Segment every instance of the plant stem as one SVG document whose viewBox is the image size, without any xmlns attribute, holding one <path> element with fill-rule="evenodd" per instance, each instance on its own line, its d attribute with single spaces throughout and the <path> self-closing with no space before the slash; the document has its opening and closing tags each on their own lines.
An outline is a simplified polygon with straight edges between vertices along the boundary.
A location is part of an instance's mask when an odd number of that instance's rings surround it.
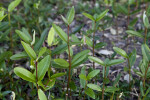
<svg viewBox="0 0 150 100">
<path fill-rule="evenodd" d="M 128 74 L 129 72 L 129 91 L 131 89 L 130 85 L 131 77 L 131 68 L 129 58 L 127 58 L 129 70 Z"/>
<path fill-rule="evenodd" d="M 86 90 L 87 84 L 87 79 L 86 82 L 84 90 Z M 85 100 L 86 93 L 85 95 L 84 93 L 84 99 L 82 100 Z"/>
<path fill-rule="evenodd" d="M 104 77 L 103 83 L 102 94 L 102 100 L 104 100 L 104 90 L 106 77 L 106 67 L 105 65 Z"/>
<path fill-rule="evenodd" d="M 8 12 L 8 17 L 10 30 L 10 43 L 11 51 L 13 48 L 13 42 L 11 29 L 11 21 L 10 16 L 10 12 Z"/>
<path fill-rule="evenodd" d="M 145 83 L 148 70 L 149 66 L 149 63 L 146 69 L 146 71 L 144 77 L 143 84 L 143 88 L 145 88 Z"/>
<path fill-rule="evenodd" d="M 94 27 L 93 40 L 93 58 L 95 56 L 95 52 L 94 51 L 95 47 L 94 43 L 95 39 L 94 40 L 95 36 L 96 24 L 96 20 L 94 23 Z M 93 69 L 95 69 L 95 62 L 93 62 Z"/>
<path fill-rule="evenodd" d="M 69 70 L 68 77 L 67 90 L 67 96 L 69 92 L 68 93 L 69 85 L 69 84 L 71 80 L 71 60 L 70 51 L 69 38 L 69 24 L 68 26 L 68 44 L 67 42 L 68 46 L 68 53 L 69 65 Z"/>
<path fill-rule="evenodd" d="M 36 80 L 37 92 L 38 95 L 38 84 L 37 81 L 38 83 L 38 79 L 37 66 L 37 60 L 36 63 Z M 39 96 L 38 99 L 39 100 Z"/>
</svg>

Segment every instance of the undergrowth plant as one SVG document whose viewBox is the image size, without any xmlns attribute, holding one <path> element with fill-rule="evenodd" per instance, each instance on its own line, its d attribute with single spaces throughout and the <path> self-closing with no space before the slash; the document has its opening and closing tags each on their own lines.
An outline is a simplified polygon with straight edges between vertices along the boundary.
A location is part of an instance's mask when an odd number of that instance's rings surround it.
<svg viewBox="0 0 150 100">
<path fill-rule="evenodd" d="M 117 47 L 113 47 L 114 51 L 126 59 L 128 64 L 128 68 L 129 80 L 129 90 L 131 90 L 131 80 L 132 76 L 131 72 L 131 68 L 134 64 L 136 59 L 136 50 L 135 49 L 129 54 L 128 54 L 123 50 L 122 49 Z"/>
<path fill-rule="evenodd" d="M 92 20 L 94 24 L 93 35 L 92 39 L 93 37 L 93 43 L 91 45 L 93 49 L 92 53 L 93 51 L 93 58 L 95 55 L 95 50 L 94 52 L 95 48 L 95 37 L 96 27 L 96 23 L 97 23 L 106 15 L 109 10 L 108 9 L 102 12 L 102 13 L 98 15 L 96 14 L 93 16 L 87 13 L 83 13 L 84 16 Z M 93 61 L 93 69 L 95 69 L 95 65 Z"/>
<path fill-rule="evenodd" d="M 119 59 L 109 60 L 107 57 L 104 62 L 98 58 L 90 56 L 89 59 L 103 66 L 103 73 L 102 71 L 103 75 L 103 80 L 102 93 L 102 100 L 104 100 L 104 94 L 105 92 L 110 92 L 110 91 L 108 91 L 110 88 L 111 91 L 112 92 L 114 92 L 118 90 L 117 88 L 113 87 L 109 87 L 105 88 L 106 81 L 109 80 L 107 78 L 109 71 L 109 67 L 113 65 L 119 64 L 125 61 L 123 60 L 125 59 Z"/>
<path fill-rule="evenodd" d="M 32 70 L 30 71 L 22 67 L 15 67 L 14 69 L 14 73 L 18 76 L 25 80 L 33 83 L 36 87 L 38 94 L 37 92 L 38 96 L 38 99 L 43 100 L 47 100 L 45 95 L 43 91 L 42 90 L 42 89 L 45 91 L 50 89 L 55 83 L 56 78 L 62 76 L 66 74 L 64 73 L 57 73 L 50 76 L 49 74 L 48 77 L 49 78 L 44 78 L 45 74 L 50 71 L 48 70 L 50 66 L 51 61 L 51 57 L 50 53 L 47 55 L 42 59 L 41 58 L 46 51 L 48 49 L 45 47 L 41 48 L 38 54 L 38 57 L 37 55 L 34 50 L 33 50 L 31 46 L 33 46 L 33 45 L 35 41 L 35 33 L 34 33 L 32 42 L 29 37 L 29 36 L 18 30 L 16 30 L 16 33 L 20 36 L 22 40 L 25 40 L 20 42 L 23 46 L 25 50 L 25 51 L 30 58 L 31 60 L 31 66 L 30 66 Z M 24 54 L 22 53 L 23 54 L 18 54 L 17 56 L 17 54 L 11 57 L 11 59 L 13 59 L 22 58 L 20 57 Z M 53 29 L 52 27 L 49 33 L 50 34 L 55 31 Z M 48 41 L 49 45 L 50 45 L 51 41 Z M 39 88 L 43 88 L 41 89 Z"/>
</svg>

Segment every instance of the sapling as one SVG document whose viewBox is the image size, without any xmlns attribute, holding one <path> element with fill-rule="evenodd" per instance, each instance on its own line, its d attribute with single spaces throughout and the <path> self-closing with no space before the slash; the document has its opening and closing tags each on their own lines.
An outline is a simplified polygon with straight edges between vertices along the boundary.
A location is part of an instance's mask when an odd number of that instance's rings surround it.
<svg viewBox="0 0 150 100">
<path fill-rule="evenodd" d="M 55 31 L 63 41 L 64 43 L 64 45 L 58 46 L 60 47 L 56 49 L 56 52 L 54 49 L 54 53 L 52 50 L 52 54 L 58 53 L 58 52 L 62 51 L 61 47 L 62 48 L 64 48 L 63 50 L 67 50 L 66 49 L 65 47 L 67 46 L 68 48 L 67 53 L 68 51 L 68 59 L 69 64 L 68 65 L 70 66 L 64 66 L 63 65 L 63 64 L 60 63 L 62 60 L 60 59 L 55 61 L 55 65 L 56 63 L 58 66 L 56 67 L 62 68 L 60 66 L 63 66 L 63 67 L 64 68 L 65 68 L 69 69 L 68 73 L 68 77 L 67 88 L 66 96 L 68 99 L 68 94 L 71 98 L 71 88 L 70 91 L 70 96 L 69 94 L 69 90 L 70 86 L 69 85 L 71 81 L 71 69 L 72 69 L 78 66 L 84 62 L 89 58 L 87 58 L 89 51 L 90 50 L 85 50 L 76 54 L 77 55 L 73 55 L 73 53 L 71 53 L 70 45 L 75 45 L 79 43 L 74 43 L 70 41 L 69 35 L 70 25 L 72 22 L 74 18 L 75 10 L 74 12 L 74 7 L 72 7 L 68 13 L 67 16 L 67 18 L 66 18 L 62 16 L 62 18 L 67 26 L 67 34 L 58 26 L 54 24 L 52 24 L 53 27 Z M 63 61 L 65 64 L 66 62 L 63 59 Z M 71 55 L 73 59 L 71 61 Z M 60 64 L 59 65 L 58 64 L 58 63 Z"/>
<path fill-rule="evenodd" d="M 108 91 L 107 91 L 107 87 L 105 90 L 105 83 L 108 73 L 107 75 L 108 71 L 107 69 L 109 69 L 107 68 L 113 65 L 119 64 L 124 62 L 124 59 L 119 59 L 109 60 L 107 57 L 107 60 L 106 58 L 104 62 L 98 58 L 90 56 L 89 58 L 90 60 L 95 62 L 98 63 L 98 64 L 103 66 L 103 80 L 102 93 L 102 100 L 104 100 L 104 93 L 105 91 L 110 92 Z M 109 87 L 108 89 L 109 90 Z"/>
<path fill-rule="evenodd" d="M 25 41 L 21 41 L 22 44 L 25 50 L 25 51 L 30 58 L 32 63 L 33 62 L 35 63 L 33 64 L 31 63 L 33 67 L 30 68 L 34 70 L 33 74 L 32 72 L 27 70 L 27 69 L 20 67 L 15 67 L 14 70 L 15 74 L 25 80 L 31 82 L 35 85 L 37 89 L 38 99 L 43 100 L 47 100 L 47 99 L 44 93 L 40 88 L 41 87 L 45 90 L 49 90 L 55 83 L 56 78 L 65 75 L 65 73 L 59 73 L 53 74 L 51 77 L 50 75 L 45 85 L 43 84 L 41 80 L 43 80 L 45 75 L 49 68 L 51 61 L 51 57 L 52 56 L 48 55 L 45 57 L 40 61 L 39 60 L 44 53 L 45 53 L 47 48 L 45 47 L 41 48 L 39 52 L 38 57 L 37 55 L 31 46 L 35 43 L 35 32 L 33 35 L 33 40 L 31 41 L 30 37 L 22 32 L 18 30 L 16 30 L 16 32 L 20 37 L 20 38 Z M 20 55 L 12 56 L 11 59 L 17 59 L 18 57 L 21 58 L 22 58 L 22 57 L 21 53 Z M 51 45 L 53 38 L 53 37 L 50 38 L 48 35 L 48 42 L 49 45 Z M 49 35 L 53 36 L 52 35 L 54 31 L 53 27 L 52 29 L 51 27 L 49 34 Z M 52 39 L 52 40 L 49 40 L 49 39 Z"/>
<path fill-rule="evenodd" d="M 68 93 L 69 85 L 69 84 L 71 80 L 71 60 L 70 47 L 69 33 L 70 29 L 69 31 L 70 27 L 70 25 L 72 22 L 74 18 L 75 12 L 74 7 L 72 7 L 68 13 L 66 18 L 62 16 L 63 21 L 64 21 L 67 26 L 67 31 L 68 37 L 64 32 L 64 36 L 67 37 L 67 41 L 65 38 L 65 42 L 67 42 L 68 48 L 68 53 L 69 67 L 68 80 L 67 87 L 67 96 L 69 92 Z M 54 23 L 53 25 L 54 29 L 56 30 Z"/>
<path fill-rule="evenodd" d="M 93 90 L 101 91 L 101 88 L 97 85 L 90 83 L 87 82 L 89 81 L 97 75 L 97 74 L 101 71 L 97 69 L 92 71 L 86 76 L 86 74 L 82 72 L 81 73 L 79 76 L 80 80 L 80 84 L 85 87 L 82 88 L 84 88 L 84 92 L 85 92 L 84 96 L 84 100 L 85 100 L 85 96 L 87 95 L 94 99 L 95 99 L 95 94 Z M 81 69 L 85 69 L 85 65 L 84 67 Z"/>
<path fill-rule="evenodd" d="M 136 31 L 131 30 L 127 30 L 126 33 L 132 36 L 134 36 L 138 37 L 143 38 L 145 44 L 146 44 L 147 38 L 147 34 L 148 30 L 150 27 L 149 21 L 147 16 L 145 11 L 143 14 L 143 21 L 145 28 L 145 34 L 144 35 Z"/>
<path fill-rule="evenodd" d="M 140 83 L 140 92 L 141 96 L 139 98 L 143 100 L 146 99 L 147 94 L 150 92 L 150 88 L 147 88 L 146 81 L 146 79 L 147 81 L 149 77 L 150 79 L 150 66 L 149 68 L 150 64 L 150 49 L 146 44 L 142 44 L 141 48 L 142 50 L 142 52 L 143 60 L 140 61 L 139 66 L 138 66 L 140 70 L 138 70 L 134 69 L 134 71 L 137 75 L 143 79 Z"/>
<path fill-rule="evenodd" d="M 114 51 L 123 57 L 127 59 L 128 64 L 128 68 L 129 80 L 129 89 L 131 89 L 131 82 L 130 84 L 131 80 L 131 68 L 135 62 L 136 58 L 136 50 L 132 50 L 134 51 L 132 53 L 128 55 L 125 51 L 120 48 L 116 47 L 113 47 Z"/>
<path fill-rule="evenodd" d="M 143 59 L 140 63 L 139 66 L 139 70 L 140 68 L 141 72 L 136 70 L 134 70 L 138 76 L 142 77 L 143 79 L 143 87 L 145 90 L 145 83 L 146 79 L 150 77 L 149 74 L 150 76 L 149 68 L 150 62 L 149 64 L 150 60 L 150 51 L 149 47 L 145 44 L 142 44 L 141 48 L 142 50 Z"/>
<path fill-rule="evenodd" d="M 92 50 L 93 54 L 93 58 L 95 55 L 95 51 L 94 53 L 95 47 L 95 37 L 96 27 L 96 23 L 102 19 L 107 13 L 109 10 L 108 9 L 104 11 L 101 13 L 102 14 L 91 16 L 93 15 L 91 15 L 87 13 L 83 13 L 84 16 L 90 19 L 94 22 L 94 27 L 93 38 L 93 42 L 92 47 L 93 45 L 93 52 Z M 95 63 L 93 61 L 93 69 L 95 69 Z"/>
</svg>

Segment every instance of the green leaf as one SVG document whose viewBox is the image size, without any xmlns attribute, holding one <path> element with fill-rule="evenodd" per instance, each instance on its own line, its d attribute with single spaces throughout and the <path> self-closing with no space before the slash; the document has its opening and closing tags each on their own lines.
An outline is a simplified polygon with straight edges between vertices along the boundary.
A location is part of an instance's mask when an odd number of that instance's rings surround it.
<svg viewBox="0 0 150 100">
<path fill-rule="evenodd" d="M 55 55 L 62 53 L 67 49 L 67 44 L 65 43 L 66 44 L 62 44 L 55 48 L 52 52 L 52 56 Z"/>
<path fill-rule="evenodd" d="M 33 41 L 29 38 L 31 37 L 29 37 L 24 33 L 18 30 L 15 30 L 15 31 L 19 36 L 19 37 L 27 43 L 29 44 Z"/>
<path fill-rule="evenodd" d="M 72 58 L 73 54 L 73 50 L 71 46 L 70 48 L 70 55 Z M 69 53 L 68 48 L 66 51 L 69 56 Z"/>
<path fill-rule="evenodd" d="M 79 77 L 80 79 L 87 80 L 86 76 L 84 74 L 80 74 Z"/>
<path fill-rule="evenodd" d="M 67 73 L 55 73 L 57 74 L 53 74 L 51 77 L 51 79 L 54 78 L 60 77 L 66 74 Z"/>
<path fill-rule="evenodd" d="M 58 59 L 54 59 L 54 62 L 59 65 L 64 67 L 68 67 L 69 65 L 69 64 L 66 60 L 59 58 Z"/>
<path fill-rule="evenodd" d="M 86 36 L 85 35 L 85 40 L 86 44 L 90 47 L 93 47 L 93 44 L 90 38 Z"/>
<path fill-rule="evenodd" d="M 56 61 L 52 61 L 52 65 L 51 63 L 52 67 L 60 69 L 68 69 L 70 67 L 63 65 L 59 65 L 61 64 L 54 62 Z"/>
<path fill-rule="evenodd" d="M 115 87 L 119 81 L 121 76 L 121 72 L 116 78 L 114 82 L 113 83 L 114 88 Z"/>
<path fill-rule="evenodd" d="M 128 0 L 128 4 L 130 5 L 136 2 L 134 1 L 136 0 Z"/>
<path fill-rule="evenodd" d="M 37 60 L 46 52 L 47 48 L 46 47 L 42 47 L 40 50 L 40 52 L 39 52 Z"/>
<path fill-rule="evenodd" d="M 119 88 L 114 87 L 110 86 L 106 88 L 105 92 L 112 92 L 119 91 Z"/>
<path fill-rule="evenodd" d="M 150 86 L 146 91 L 146 92 L 144 96 L 146 97 L 147 95 L 150 91 Z"/>
<path fill-rule="evenodd" d="M 144 25 L 146 28 L 150 28 L 150 24 L 148 18 L 146 14 L 146 11 L 144 11 L 143 15 L 143 19 Z"/>
<path fill-rule="evenodd" d="M 76 37 L 73 33 L 71 37 L 74 43 L 75 42 L 80 42 L 80 41 L 77 37 L 77 35 Z"/>
<path fill-rule="evenodd" d="M 58 26 L 54 24 L 52 24 L 52 25 L 56 32 L 62 40 L 66 42 L 67 44 L 68 37 L 66 33 Z"/>
<path fill-rule="evenodd" d="M 145 44 L 144 44 L 141 46 L 143 58 L 148 62 L 150 61 L 150 51 L 149 47 Z"/>
<path fill-rule="evenodd" d="M 125 6 L 118 4 L 117 9 L 118 9 L 120 13 L 122 13 L 126 15 L 128 15 L 128 10 Z"/>
<path fill-rule="evenodd" d="M 70 9 L 70 10 L 67 15 L 67 18 L 68 24 L 71 24 L 74 18 L 75 13 L 74 6 Z"/>
<path fill-rule="evenodd" d="M 47 98 L 43 91 L 40 89 L 38 89 L 38 92 L 39 100 L 47 100 Z"/>
<path fill-rule="evenodd" d="M 123 59 L 117 59 L 113 60 L 109 61 L 108 67 L 109 66 L 110 66 L 122 63 L 126 60 Z"/>
<path fill-rule="evenodd" d="M 80 79 L 80 84 L 83 89 L 85 86 L 86 85 L 86 80 L 83 79 Z M 80 74 L 86 75 L 85 69 L 86 70 L 86 66 L 84 66 L 81 68 L 81 73 Z M 85 76 L 86 77 L 86 76 Z M 85 78 L 86 79 L 86 78 Z"/>
<path fill-rule="evenodd" d="M 140 92 L 143 97 L 144 95 L 144 93 L 143 84 L 141 80 L 140 85 Z"/>
<path fill-rule="evenodd" d="M 44 81 L 38 81 L 38 85 L 41 86 L 44 89 L 44 91 L 50 90 L 55 84 L 56 79 L 44 79 Z M 46 84 L 46 88 L 44 84 Z M 42 82 L 44 82 L 42 83 Z M 43 84 L 43 83 L 45 83 Z M 36 84 L 35 84 L 36 85 Z"/>
<path fill-rule="evenodd" d="M 68 25 L 69 25 L 69 23 L 66 18 L 61 15 L 62 18 L 64 22 Z"/>
<path fill-rule="evenodd" d="M 138 32 L 130 30 L 127 30 L 126 33 L 130 35 L 135 36 L 142 38 L 144 38 L 142 34 Z"/>
<path fill-rule="evenodd" d="M 30 57 L 31 58 L 35 60 L 36 58 L 36 54 L 32 48 L 31 49 L 30 45 L 22 41 L 21 42 L 26 52 Z"/>
<path fill-rule="evenodd" d="M 133 66 L 136 60 L 136 49 L 134 49 L 129 57 L 130 65 L 131 66 Z"/>
<path fill-rule="evenodd" d="M 93 84 L 87 84 L 88 87 L 92 89 L 97 91 L 101 91 L 101 87 L 97 85 Z"/>
<path fill-rule="evenodd" d="M 74 34 L 80 31 L 84 25 L 85 24 L 80 24 L 82 25 L 77 26 L 72 30 L 71 34 Z"/>
<path fill-rule="evenodd" d="M 101 70 L 94 70 L 92 71 L 88 74 L 87 79 L 89 80 L 96 76 L 100 71 Z"/>
<path fill-rule="evenodd" d="M 50 80 L 50 81 L 47 85 L 46 90 L 49 90 L 55 85 L 56 79 L 54 79 Z"/>
<path fill-rule="evenodd" d="M 21 67 L 15 67 L 14 69 L 14 73 L 18 76 L 25 80 L 30 82 L 34 82 L 35 83 L 36 82 L 36 78 L 35 75 L 34 75 L 29 71 Z"/>
<path fill-rule="evenodd" d="M 48 28 L 44 29 L 44 30 L 41 34 L 39 41 L 35 44 L 34 49 L 36 51 L 37 51 L 42 47 L 43 43 L 44 42 L 48 32 Z"/>
<path fill-rule="evenodd" d="M 6 58 L 8 61 L 11 55 L 12 57 L 12 52 L 10 51 L 4 51 L 4 52 L 0 54 L 0 62 L 3 62 Z"/>
<path fill-rule="evenodd" d="M 99 49 L 105 46 L 107 46 L 107 43 L 103 42 L 99 42 L 101 43 L 98 43 L 95 45 L 95 49 Z"/>
<path fill-rule="evenodd" d="M 23 27 L 22 30 L 23 33 L 27 35 L 30 39 L 31 40 L 32 40 L 31 36 L 27 29 Z"/>
<path fill-rule="evenodd" d="M 51 60 L 50 55 L 48 55 L 38 63 L 37 67 L 38 81 L 41 81 L 44 77 L 45 75 L 48 70 L 50 63 L 50 58 Z M 36 71 L 33 73 L 36 74 Z"/>
<path fill-rule="evenodd" d="M 54 38 L 54 34 L 55 32 L 53 27 L 52 27 L 49 32 L 48 35 L 47 42 L 48 40 L 48 45 L 51 46 Z"/>
<path fill-rule="evenodd" d="M 87 13 L 82 13 L 84 16 L 94 21 L 95 21 L 94 17 L 91 15 Z"/>
<path fill-rule="evenodd" d="M 127 53 L 123 50 L 117 47 L 113 47 L 114 51 L 118 53 L 120 55 L 126 58 L 128 58 L 128 57 Z"/>
<path fill-rule="evenodd" d="M 109 10 L 110 9 L 107 9 L 104 11 L 99 15 L 98 16 L 96 19 L 96 21 L 98 21 L 102 19 L 107 13 Z"/>
<path fill-rule="evenodd" d="M 94 61 L 94 62 L 103 66 L 105 66 L 104 62 L 96 57 L 91 56 L 87 57 L 92 61 Z"/>
<path fill-rule="evenodd" d="M 20 24 L 26 25 L 26 22 L 24 18 L 19 14 L 18 15 L 14 14 L 13 16 L 17 22 L 22 23 Z"/>
<path fill-rule="evenodd" d="M 28 57 L 28 55 L 24 52 L 20 52 L 22 53 L 18 53 L 10 57 L 11 60 L 20 60 L 20 59 Z"/>
<path fill-rule="evenodd" d="M 75 81 L 71 81 L 69 84 L 70 89 L 76 91 L 77 88 L 75 83 L 73 82 Z"/>
<path fill-rule="evenodd" d="M 86 94 L 92 98 L 95 99 L 95 94 L 93 90 L 89 88 L 88 87 L 85 91 Z"/>
<path fill-rule="evenodd" d="M 77 53 L 73 58 L 71 64 L 72 66 L 70 67 L 75 68 L 77 66 L 78 66 L 87 60 L 88 52 L 89 54 L 90 50 L 84 50 L 84 51 Z"/>
<path fill-rule="evenodd" d="M 4 16 L 5 11 L 4 13 L 4 8 L 1 8 L 0 11 L 1 9 L 0 14 L 0 23 L 7 15 L 6 13 Z"/>
<path fill-rule="evenodd" d="M 16 7 L 18 6 L 21 1 L 22 0 L 16 0 L 12 2 L 11 2 L 8 7 L 8 12 L 12 12 L 15 8 Z"/>
</svg>

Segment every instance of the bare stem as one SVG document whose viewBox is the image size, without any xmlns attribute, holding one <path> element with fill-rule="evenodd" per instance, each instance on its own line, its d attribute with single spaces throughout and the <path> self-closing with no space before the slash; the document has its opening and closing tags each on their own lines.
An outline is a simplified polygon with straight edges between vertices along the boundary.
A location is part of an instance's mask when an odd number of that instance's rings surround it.
<svg viewBox="0 0 150 100">
<path fill-rule="evenodd" d="M 94 40 L 95 36 L 96 24 L 96 20 L 94 24 L 94 28 L 93 39 L 93 58 L 95 55 L 95 51 L 94 53 L 95 45 L 94 46 L 95 38 Z M 95 62 L 93 62 L 93 69 L 95 69 Z"/>
<path fill-rule="evenodd" d="M 104 90 L 106 77 L 106 67 L 105 65 L 104 77 L 103 82 L 102 95 L 102 100 L 104 100 Z"/>
<path fill-rule="evenodd" d="M 71 60 L 70 51 L 69 38 L 69 24 L 68 27 L 68 53 L 69 65 L 69 70 L 68 77 L 67 90 L 67 96 L 69 92 L 68 93 L 69 85 L 69 84 L 71 80 Z"/>
</svg>

